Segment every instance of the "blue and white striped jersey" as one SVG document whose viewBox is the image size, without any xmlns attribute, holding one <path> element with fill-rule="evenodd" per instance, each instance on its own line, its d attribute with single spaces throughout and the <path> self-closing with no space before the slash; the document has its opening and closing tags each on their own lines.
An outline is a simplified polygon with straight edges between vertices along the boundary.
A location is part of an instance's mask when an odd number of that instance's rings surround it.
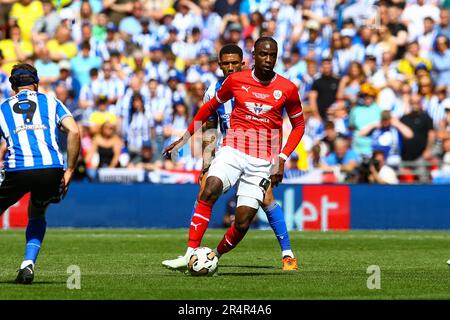
<svg viewBox="0 0 450 320">
<path fill-rule="evenodd" d="M 227 131 L 230 127 L 230 119 L 231 113 L 234 107 L 235 101 L 233 97 L 232 99 L 219 106 L 215 115 L 211 117 L 218 120 L 218 127 L 220 134 L 219 141 L 219 145 L 221 145 L 223 141 L 224 136 L 226 135 Z M 217 91 L 221 88 L 222 84 L 225 79 L 223 78 L 211 83 L 204 95 L 203 101 L 204 103 L 208 101 L 215 96 Z"/>
<path fill-rule="evenodd" d="M 22 90 L 18 94 L 7 99 L 0 106 L 0 134 L 6 140 L 8 149 L 4 162 L 5 170 L 10 171 L 29 170 L 47 168 L 64 168 L 64 161 L 58 145 L 58 129 L 63 119 L 71 115 L 70 111 L 56 98 L 30 90 Z"/>
</svg>

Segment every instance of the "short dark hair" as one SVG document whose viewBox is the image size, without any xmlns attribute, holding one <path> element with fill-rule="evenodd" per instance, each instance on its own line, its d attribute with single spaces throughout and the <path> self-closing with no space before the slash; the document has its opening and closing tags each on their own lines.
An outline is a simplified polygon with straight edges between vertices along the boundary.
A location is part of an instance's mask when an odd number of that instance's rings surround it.
<svg viewBox="0 0 450 320">
<path fill-rule="evenodd" d="M 191 34 L 197 34 L 201 33 L 200 28 L 196 26 L 197 27 L 193 27 L 191 31 Z"/>
<path fill-rule="evenodd" d="M 131 102 L 134 103 L 134 101 L 138 100 L 142 102 L 143 104 L 144 102 L 144 100 L 141 94 L 139 93 L 134 93 L 131 98 Z"/>
<path fill-rule="evenodd" d="M 90 50 L 91 48 L 91 46 L 88 40 L 86 40 L 82 42 L 81 47 L 82 51 L 84 49 L 86 49 Z"/>
<path fill-rule="evenodd" d="M 107 96 L 103 95 L 99 95 L 96 99 L 96 103 L 107 103 L 108 100 Z"/>
<path fill-rule="evenodd" d="M 329 120 L 327 120 L 325 124 L 325 129 L 335 129 L 335 125 L 333 121 Z"/>
<path fill-rule="evenodd" d="M 296 54 L 300 55 L 300 51 L 298 47 L 296 46 L 297 47 L 293 47 L 290 52 L 292 54 L 290 55 Z"/>
<path fill-rule="evenodd" d="M 243 60 L 243 53 L 242 49 L 238 46 L 234 44 L 228 44 L 224 46 L 223 46 L 220 51 L 219 54 L 220 60 L 224 54 L 238 54 L 241 60 L 242 58 Z"/>
<path fill-rule="evenodd" d="M 94 76 L 98 76 L 98 69 L 96 68 L 91 68 L 89 72 L 90 77 Z"/>
<path fill-rule="evenodd" d="M 278 44 L 274 38 L 266 36 L 264 36 L 257 39 L 254 45 L 254 49 L 256 49 L 259 44 L 265 42 L 270 42 L 274 44 L 278 51 Z"/>
<path fill-rule="evenodd" d="M 386 158 L 385 153 L 383 150 L 379 149 L 375 149 L 374 151 L 373 149 L 372 158 L 372 159 L 376 159 L 374 158 L 379 154 L 383 155 L 384 160 Z"/>
<path fill-rule="evenodd" d="M 39 82 L 39 78 L 36 69 L 32 65 L 25 63 L 17 64 L 13 66 L 9 80 L 13 89 L 33 84 Z"/>
<path fill-rule="evenodd" d="M 349 18 L 344 19 L 343 24 L 350 24 L 355 25 L 355 22 L 353 18 L 349 17 Z"/>
</svg>

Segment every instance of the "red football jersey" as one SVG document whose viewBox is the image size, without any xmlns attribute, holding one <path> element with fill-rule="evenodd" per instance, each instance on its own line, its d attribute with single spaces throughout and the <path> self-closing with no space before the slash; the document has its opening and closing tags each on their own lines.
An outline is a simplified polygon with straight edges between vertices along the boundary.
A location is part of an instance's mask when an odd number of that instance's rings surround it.
<svg viewBox="0 0 450 320">
<path fill-rule="evenodd" d="M 262 82 L 255 77 L 253 70 L 247 70 L 230 74 L 215 95 L 218 102 L 223 103 L 234 97 L 234 107 L 230 119 L 230 127 L 224 140 L 223 145 L 232 147 L 257 158 L 270 159 L 280 153 L 282 140 L 282 133 L 283 113 L 285 109 L 291 121 L 302 116 L 302 108 L 297 88 L 294 83 L 278 74 L 270 81 Z"/>
</svg>

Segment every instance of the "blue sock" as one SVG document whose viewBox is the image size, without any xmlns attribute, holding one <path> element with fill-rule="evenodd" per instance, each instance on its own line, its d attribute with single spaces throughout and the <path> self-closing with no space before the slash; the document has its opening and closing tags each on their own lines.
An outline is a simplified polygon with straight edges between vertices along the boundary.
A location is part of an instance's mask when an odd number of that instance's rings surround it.
<svg viewBox="0 0 450 320">
<path fill-rule="evenodd" d="M 274 201 L 268 207 L 263 208 L 267 216 L 269 222 L 276 236 L 282 251 L 291 250 L 291 246 L 289 236 L 282 209 L 278 204 L 278 203 Z"/>
<path fill-rule="evenodd" d="M 45 217 L 39 218 L 29 219 L 28 225 L 26 231 L 26 248 L 25 253 L 24 260 L 32 260 L 35 264 L 46 230 L 46 222 Z"/>
</svg>

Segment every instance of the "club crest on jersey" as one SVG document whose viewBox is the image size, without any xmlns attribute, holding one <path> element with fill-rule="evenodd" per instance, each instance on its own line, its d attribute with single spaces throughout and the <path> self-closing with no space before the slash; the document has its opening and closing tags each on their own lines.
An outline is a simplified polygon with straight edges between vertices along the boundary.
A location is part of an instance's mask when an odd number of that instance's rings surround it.
<svg viewBox="0 0 450 320">
<path fill-rule="evenodd" d="M 279 90 L 274 90 L 273 95 L 276 100 L 279 100 L 282 96 L 282 92 Z"/>
<path fill-rule="evenodd" d="M 273 108 L 273 107 L 269 105 L 256 102 L 245 102 L 247 109 L 253 113 L 258 116 L 264 114 Z"/>
</svg>

